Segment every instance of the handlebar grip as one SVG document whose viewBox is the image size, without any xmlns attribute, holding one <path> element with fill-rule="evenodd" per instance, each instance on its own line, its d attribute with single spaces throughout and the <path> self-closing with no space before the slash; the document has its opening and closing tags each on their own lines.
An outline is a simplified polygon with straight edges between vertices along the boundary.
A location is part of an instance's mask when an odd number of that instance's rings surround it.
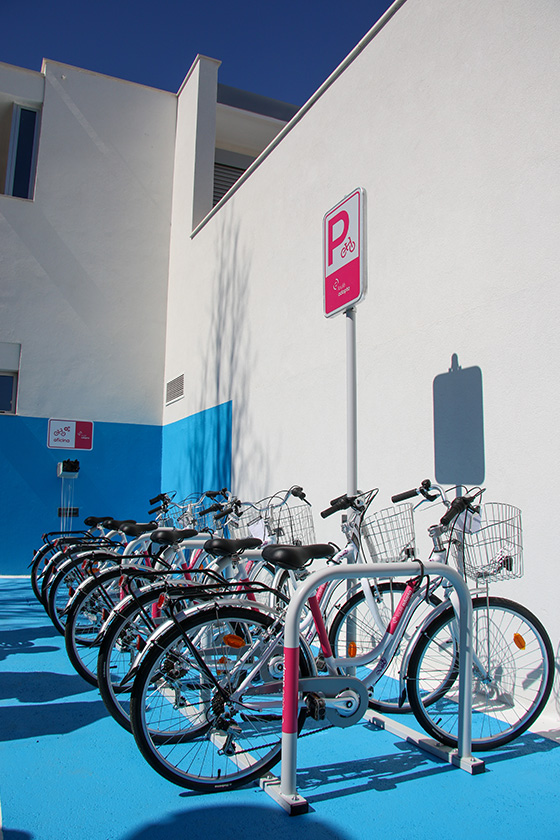
<svg viewBox="0 0 560 840">
<path fill-rule="evenodd" d="M 233 507 L 234 506 L 230 505 L 225 508 L 220 511 L 222 512 L 217 513 L 214 518 L 215 521 L 221 520 L 233 512 Z"/>
<path fill-rule="evenodd" d="M 333 500 L 330 507 L 324 510 L 320 514 L 322 518 L 326 518 L 335 513 L 346 509 L 351 506 L 351 501 L 346 497 L 340 497 L 339 499 Z"/>
<path fill-rule="evenodd" d="M 391 501 L 394 503 L 398 503 L 415 497 L 419 494 L 417 488 L 412 490 L 407 491 L 391 496 Z"/>
<path fill-rule="evenodd" d="M 149 500 L 149 505 L 153 505 L 160 501 L 164 501 L 166 497 L 166 495 L 164 494 L 160 494 L 155 497 Z"/>
<path fill-rule="evenodd" d="M 210 506 L 209 507 L 199 511 L 199 516 L 203 516 L 209 513 L 223 510 L 221 505 L 216 503 Z"/>
<path fill-rule="evenodd" d="M 473 500 L 473 497 L 464 496 L 462 497 L 457 497 L 452 501 L 450 506 L 446 513 L 440 518 L 440 524 L 445 526 L 449 525 L 451 521 L 461 513 L 467 509 Z"/>
<path fill-rule="evenodd" d="M 162 507 L 156 507 L 158 508 L 154 508 L 148 511 L 149 515 L 153 515 L 152 514 L 161 512 L 163 510 Z"/>
</svg>

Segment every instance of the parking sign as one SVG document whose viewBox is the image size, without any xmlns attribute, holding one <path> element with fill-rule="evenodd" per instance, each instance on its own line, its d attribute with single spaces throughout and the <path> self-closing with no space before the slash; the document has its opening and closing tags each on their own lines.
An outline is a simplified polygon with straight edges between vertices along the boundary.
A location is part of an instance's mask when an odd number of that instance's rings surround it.
<svg viewBox="0 0 560 840">
<path fill-rule="evenodd" d="M 366 290 L 366 267 L 364 234 L 365 200 L 365 190 L 359 188 L 344 199 L 324 216 L 323 225 L 324 300 L 324 313 L 326 317 L 331 317 L 352 307 L 364 297 Z"/>
</svg>

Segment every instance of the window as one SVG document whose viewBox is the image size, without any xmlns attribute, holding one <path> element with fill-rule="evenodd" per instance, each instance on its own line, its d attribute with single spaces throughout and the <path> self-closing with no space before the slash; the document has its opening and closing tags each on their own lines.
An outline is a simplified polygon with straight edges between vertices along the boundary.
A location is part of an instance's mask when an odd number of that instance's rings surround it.
<svg viewBox="0 0 560 840">
<path fill-rule="evenodd" d="M 0 413 L 7 413 L 16 414 L 17 377 L 17 373 L 0 371 Z"/>
<path fill-rule="evenodd" d="M 3 194 L 28 199 L 33 198 L 37 153 L 39 122 L 39 109 L 10 102 L 8 109 L 2 101 L 4 107 L 0 109 L 0 164 L 0 173 L 4 175 Z"/>
<path fill-rule="evenodd" d="M 16 414 L 18 380 L 19 372 L 21 345 L 17 343 L 9 342 L 0 342 L 0 413 L 5 414 Z"/>
</svg>

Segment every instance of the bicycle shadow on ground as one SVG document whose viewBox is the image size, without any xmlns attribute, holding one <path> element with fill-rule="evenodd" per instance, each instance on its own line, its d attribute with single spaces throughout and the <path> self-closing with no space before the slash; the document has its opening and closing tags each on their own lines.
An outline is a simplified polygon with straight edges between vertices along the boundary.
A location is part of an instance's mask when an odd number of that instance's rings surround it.
<svg viewBox="0 0 560 840">
<path fill-rule="evenodd" d="M 0 830 L 0 840 L 34 840 L 34 836 L 25 831 L 23 831 L 2 827 Z"/>
<path fill-rule="evenodd" d="M 451 772 L 456 772 L 457 768 L 445 762 L 435 759 L 417 747 L 404 741 L 395 741 L 395 753 L 313 767 L 298 768 L 297 777 L 298 792 L 311 803 L 324 801 L 371 790 L 382 792 L 396 789 L 399 784 Z M 483 759 L 488 769 L 499 762 L 526 757 L 530 755 L 547 753 L 558 748 L 560 745 L 539 735 L 527 732 L 509 744 L 491 751 L 474 753 Z M 336 786 L 335 790 L 325 788 Z M 312 792 L 320 789 L 321 793 Z"/>
<path fill-rule="evenodd" d="M 39 672 L 9 671 L 2 671 L 0 685 L 0 700 L 16 699 L 21 703 L 36 704 L 49 703 L 55 700 L 84 693 L 91 690 L 91 686 L 78 675 L 69 675 L 44 671 Z"/>
<path fill-rule="evenodd" d="M 488 766 L 498 762 L 524 757 L 536 754 L 548 753 L 560 747 L 558 743 L 537 733 L 529 732 L 525 732 L 515 740 L 499 748 L 485 752 L 477 752 L 476 755 L 482 758 Z"/>
<path fill-rule="evenodd" d="M 149 824 L 130 834 L 123 835 L 122 840 L 177 840 L 188 837 L 220 838 L 224 840 L 242 837 L 246 840 L 261 840 L 266 836 L 281 840 L 351 840 L 349 835 L 319 819 L 312 812 L 292 819 L 279 805 L 273 804 L 269 807 L 261 805 L 216 805 L 214 796 L 209 798 L 207 806 L 174 813 L 163 822 L 156 824 Z"/>
<path fill-rule="evenodd" d="M 41 653 L 58 651 L 59 647 L 48 645 L 38 645 L 34 643 L 38 640 L 61 637 L 52 625 L 40 627 L 34 627 L 5 631 L 0 631 L 0 661 L 2 661 L 12 654 L 29 653 Z"/>
<path fill-rule="evenodd" d="M 104 703 L 101 701 L 83 702 L 32 704 L 28 705 L 0 707 L 0 741 L 13 741 L 39 737 L 49 735 L 58 735 L 67 734 L 97 721 L 108 716 Z"/>
<path fill-rule="evenodd" d="M 413 746 L 404 742 L 395 745 L 399 752 L 360 759 L 353 759 L 321 766 L 299 767 L 297 773 L 297 788 L 299 793 L 311 803 L 319 802 L 373 790 L 380 792 L 394 790 L 403 783 L 438 775 L 455 770 L 450 765 L 436 762 Z"/>
</svg>

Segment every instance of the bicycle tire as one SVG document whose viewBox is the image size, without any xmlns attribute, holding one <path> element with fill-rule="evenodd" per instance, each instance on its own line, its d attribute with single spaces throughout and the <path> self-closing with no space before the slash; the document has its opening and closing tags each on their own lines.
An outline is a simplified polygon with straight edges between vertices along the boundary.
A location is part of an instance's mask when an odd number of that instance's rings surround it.
<svg viewBox="0 0 560 840">
<path fill-rule="evenodd" d="M 554 655 L 549 637 L 541 622 L 524 606 L 503 598 L 483 597 L 473 598 L 473 650 L 480 664 L 473 663 L 472 750 L 483 751 L 502 746 L 522 734 L 538 717 L 550 696 L 554 675 Z M 427 626 L 420 636 L 411 655 L 407 677 L 407 690 L 413 713 L 426 732 L 440 742 L 456 748 L 458 739 L 458 622 L 451 606 Z"/>
<path fill-rule="evenodd" d="M 84 582 L 76 595 L 68 612 L 64 633 L 66 650 L 71 663 L 79 675 L 92 685 L 98 686 L 97 666 L 100 643 L 100 633 L 111 612 L 124 596 L 120 580 L 129 570 L 125 567 L 118 565 L 103 571 Z M 135 584 L 139 588 L 147 582 L 138 576 L 138 567 L 133 567 Z"/>
<path fill-rule="evenodd" d="M 56 545 L 45 543 L 34 553 L 30 569 L 31 586 L 34 594 L 38 601 L 42 603 L 41 592 L 42 581 L 45 569 L 55 553 L 59 552 L 60 548 Z"/>
<path fill-rule="evenodd" d="M 130 714 L 130 697 L 131 683 L 122 684 L 138 653 L 142 650 L 150 636 L 158 627 L 159 618 L 153 615 L 151 607 L 157 604 L 161 595 L 169 594 L 170 590 L 167 584 L 153 584 L 144 589 L 117 609 L 104 630 L 99 647 L 97 662 L 97 684 L 106 708 L 119 725 L 131 733 Z M 178 609 L 185 608 L 187 599 L 177 604 Z M 176 592 L 174 586 L 170 592 Z M 166 615 L 163 620 L 168 620 Z"/>
<path fill-rule="evenodd" d="M 62 566 L 79 555 L 83 559 L 89 551 L 89 553 L 99 550 L 97 544 L 89 544 L 78 543 L 66 545 L 55 552 L 47 562 L 42 572 L 41 579 L 39 599 L 43 605 L 48 615 L 48 602 L 49 590 Z"/>
<path fill-rule="evenodd" d="M 46 610 L 55 628 L 60 634 L 64 636 L 67 617 L 66 609 L 77 588 L 91 575 L 88 562 L 89 558 L 97 563 L 118 563 L 121 559 L 120 555 L 115 555 L 104 552 L 100 553 L 95 552 L 73 557 L 61 566 L 52 581 L 48 589 L 48 594 L 46 602 Z"/>
<path fill-rule="evenodd" d="M 427 603 L 425 599 L 413 614 L 412 618 L 391 661 L 383 674 L 373 687 L 373 695 L 370 691 L 369 707 L 380 712 L 395 713 L 410 713 L 410 705 L 402 696 L 402 684 L 400 676 L 403 655 L 411 638 L 426 616 L 426 609 L 430 611 L 442 602 L 435 594 L 431 594 Z M 382 638 L 382 633 L 373 620 L 362 589 L 361 588 L 344 603 L 338 609 L 329 627 L 329 639 L 334 656 L 348 656 L 346 640 L 347 625 L 350 621 L 354 621 L 356 640 L 355 656 L 359 656 L 374 648 Z M 407 585 L 400 581 L 387 581 L 371 587 L 372 594 L 376 602 L 382 619 L 387 627 Z M 370 668 L 366 665 L 356 668 L 356 675 L 363 680 L 370 674 Z M 423 603 L 427 609 L 421 608 Z"/>
<path fill-rule="evenodd" d="M 282 717 L 280 708 L 260 712 L 256 703 L 250 706 L 249 689 L 239 703 L 232 695 L 236 685 L 258 665 L 258 654 L 269 633 L 276 633 L 276 621 L 270 614 L 242 606 L 222 605 L 216 602 L 212 607 L 186 617 L 177 624 L 172 624 L 154 640 L 144 654 L 131 693 L 131 721 L 133 733 L 142 755 L 160 775 L 179 786 L 202 792 L 218 792 L 242 786 L 267 772 L 280 758 Z M 272 636 L 273 650 L 252 677 L 251 687 L 272 681 L 278 684 L 277 700 L 281 699 L 283 637 L 281 626 L 278 635 Z M 301 648 L 300 671 L 303 676 L 312 671 Z M 200 664 L 188 643 L 198 646 L 204 654 L 204 665 Z M 305 720 L 305 709 L 298 714 L 298 733 Z M 234 637 L 246 641 L 242 647 L 232 647 Z"/>
<path fill-rule="evenodd" d="M 66 552 L 59 548 L 51 557 L 47 558 L 46 562 L 39 576 L 37 575 L 36 580 L 38 591 L 38 599 L 43 606 L 47 611 L 47 602 L 49 585 L 54 579 L 59 568 L 71 558 L 71 556 L 66 549 Z"/>
</svg>

